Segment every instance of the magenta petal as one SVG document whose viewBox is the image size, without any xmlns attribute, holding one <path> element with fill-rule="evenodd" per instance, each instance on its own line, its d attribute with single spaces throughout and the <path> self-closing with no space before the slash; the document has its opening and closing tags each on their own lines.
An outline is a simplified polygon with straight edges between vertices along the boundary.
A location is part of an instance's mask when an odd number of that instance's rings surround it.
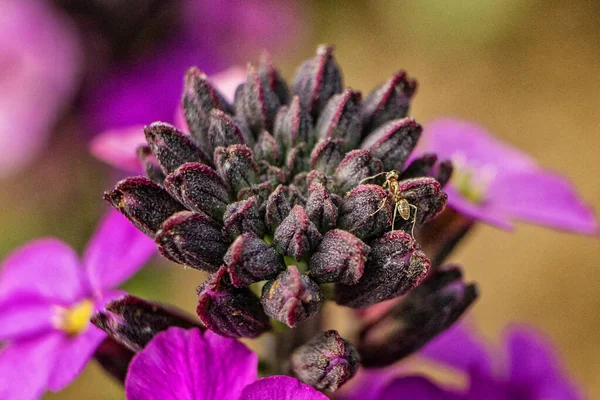
<svg viewBox="0 0 600 400">
<path fill-rule="evenodd" d="M 482 375 L 490 375 L 491 371 L 490 359 L 484 342 L 471 332 L 471 330 L 467 323 L 461 323 L 452 327 L 428 344 L 420 353 L 424 356 L 448 365 L 461 371 L 468 373 L 476 372 Z"/>
<path fill-rule="evenodd" d="M 154 253 L 156 249 L 154 242 L 136 228 L 121 214 L 112 209 L 102 221 L 87 247 L 84 254 L 84 264 L 94 291 L 102 292 L 117 286 L 135 274 Z"/>
<path fill-rule="evenodd" d="M 63 389 L 70 383 L 80 374 L 87 363 L 93 356 L 95 351 L 106 336 L 106 333 L 92 325 L 89 325 L 87 331 L 75 337 L 71 338 L 65 335 L 61 346 L 57 349 L 55 361 L 48 384 L 48 388 L 53 391 L 58 391 Z"/>
<path fill-rule="evenodd" d="M 465 396 L 442 389 L 423 377 L 415 376 L 410 376 L 397 379 L 390 383 L 387 387 L 383 389 L 382 393 L 378 400 L 418 399 L 421 400 L 458 400 L 465 399 Z"/>
<path fill-rule="evenodd" d="M 273 376 L 261 379 L 247 386 L 243 391 L 239 400 L 265 400 L 269 399 L 286 400 L 326 400 L 329 398 L 310 386 L 305 384 L 294 378 L 286 376 Z"/>
<path fill-rule="evenodd" d="M 591 209 L 580 198 L 571 183 L 565 178 L 560 175 L 540 170 L 515 172 L 498 177 L 490 189 L 489 197 L 493 200 L 493 207 L 508 215 L 524 220 L 561 229 L 591 234 L 599 233 L 597 220 Z"/>
<path fill-rule="evenodd" d="M 513 226 L 508 217 L 487 205 L 477 205 L 465 199 L 455 190 L 449 185 L 444 188 L 448 195 L 448 205 L 460 213 L 477 221 L 482 221 L 504 230 L 512 230 Z"/>
<path fill-rule="evenodd" d="M 245 345 L 235 340 L 222 337 L 208 331 L 204 333 L 197 329 L 186 330 L 179 328 L 171 328 L 154 337 L 142 352 L 138 353 L 131 362 L 125 386 L 128 400 L 207 400 L 238 399 L 244 387 L 256 379 L 258 360 L 256 355 L 247 349 Z"/>
<path fill-rule="evenodd" d="M 101 160 L 115 167 L 135 173 L 142 173 L 143 169 L 136 155 L 137 148 L 146 144 L 145 136 L 142 125 L 134 125 L 121 128 L 108 130 L 97 135 L 91 142 L 90 146 L 92 154 Z"/>
<path fill-rule="evenodd" d="M 541 333 L 530 328 L 515 325 L 506 334 L 506 343 L 509 360 L 509 382 L 516 387 L 526 387 L 531 393 L 535 393 L 535 398 L 550 398 L 560 400 L 572 400 L 583 399 L 583 397 L 565 375 L 561 368 L 561 364 L 551 344 Z"/>
<path fill-rule="evenodd" d="M 16 295 L 24 297 L 29 296 L 53 300 L 62 305 L 69 305 L 84 296 L 83 273 L 77 255 L 69 246 L 54 238 L 35 240 L 19 248 L 7 257 L 0 269 L 0 301 Z"/>
<path fill-rule="evenodd" d="M 523 152 L 493 137 L 482 127 L 474 123 L 448 118 L 443 118 L 431 122 L 426 125 L 419 146 L 419 150 L 425 152 L 435 152 L 440 160 L 450 159 L 458 155 L 462 155 L 470 165 L 478 167 L 489 165 L 500 167 L 505 170 L 518 170 L 535 168 L 536 164 L 535 160 Z"/>
<path fill-rule="evenodd" d="M 35 336 L 39 336 L 39 334 L 53 330 L 52 318 L 55 313 L 54 306 L 44 299 L 28 297 L 23 298 L 17 297 L 10 297 L 0 302 L 0 340 L 7 341 L 11 341 Z"/>
<path fill-rule="evenodd" d="M 0 399 L 21 400 L 38 400 L 45 392 L 55 358 L 55 353 L 62 342 L 62 334 L 52 333 L 30 341 L 22 341 L 13 343 L 0 351 Z"/>
</svg>

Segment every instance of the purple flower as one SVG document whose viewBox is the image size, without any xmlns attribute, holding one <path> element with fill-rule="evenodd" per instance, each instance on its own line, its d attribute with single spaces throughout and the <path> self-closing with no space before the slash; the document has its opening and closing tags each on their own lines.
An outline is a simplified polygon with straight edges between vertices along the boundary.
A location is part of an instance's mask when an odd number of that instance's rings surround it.
<svg viewBox="0 0 600 400">
<path fill-rule="evenodd" d="M 195 399 L 212 400 L 230 399 L 235 400 L 264 400 L 268 399 L 289 400 L 326 400 L 327 396 L 293 378 L 285 376 L 273 376 L 257 380 L 258 357 L 243 344 L 235 340 L 222 337 L 209 331 L 202 332 L 198 329 L 169 328 L 165 331 L 157 334 L 140 353 L 135 356 L 130 365 L 125 385 L 128 400 L 191 400 Z"/>
<path fill-rule="evenodd" d="M 229 49 L 245 49 L 259 45 L 273 48 L 290 42 L 289 38 L 298 37 L 296 33 L 302 23 L 296 19 L 302 16 L 299 9 L 293 2 L 276 0 L 244 1 L 183 0 L 179 1 L 163 1 L 164 5 L 170 12 L 162 18 L 171 18 L 170 26 L 159 26 L 169 33 L 144 54 L 119 64 L 103 77 L 92 77 L 97 84 L 89 90 L 87 107 L 95 127 L 99 130 L 118 128 L 135 124 L 145 124 L 155 120 L 172 122 L 173 110 L 179 101 L 182 82 L 181 78 L 190 65 L 199 65 L 203 72 L 212 74 L 225 68 L 236 53 Z"/>
<path fill-rule="evenodd" d="M 0 176 L 6 175 L 30 162 L 44 146 L 50 132 L 60 113 L 73 95 L 79 80 L 80 50 L 76 34 L 67 20 L 50 6 L 49 1 L 35 0 L 5 0 L 0 3 L 0 92 L 0 151 L 3 155 L 0 159 Z"/>
<path fill-rule="evenodd" d="M 440 159 L 451 159 L 454 166 L 454 172 L 447 188 L 449 205 L 461 213 L 475 220 L 480 220 L 504 229 L 512 229 L 512 219 L 518 219 L 565 230 L 591 234 L 598 233 L 598 223 L 591 208 L 582 201 L 571 184 L 565 177 L 542 168 L 529 156 L 489 135 L 484 128 L 472 123 L 450 119 L 440 119 L 429 124 L 419 145 L 422 151 L 436 153 Z"/>
<path fill-rule="evenodd" d="M 111 212 L 104 220 L 90 242 L 81 261 L 70 247 L 54 238 L 42 239 L 29 243 L 8 256 L 2 265 L 0 277 L 0 398 L 15 400 L 39 399 L 46 389 L 57 391 L 62 389 L 79 374 L 98 346 L 107 335 L 89 323 L 90 318 L 95 311 L 103 308 L 106 302 L 120 294 L 115 288 L 134 274 L 154 252 L 153 242 L 135 229 L 118 213 Z"/>
<path fill-rule="evenodd" d="M 576 400 L 584 398 L 563 371 L 553 348 L 546 338 L 539 332 L 524 326 L 514 326 L 508 329 L 505 335 L 505 354 L 501 357 L 497 354 L 491 354 L 483 340 L 473 335 L 465 325 L 461 324 L 450 329 L 438 338 L 427 345 L 422 352 L 423 356 L 430 358 L 466 374 L 469 380 L 467 390 L 452 389 L 438 386 L 431 381 L 421 376 L 398 376 L 406 373 L 393 368 L 369 371 L 356 379 L 338 399 L 343 400 L 384 400 L 400 398 L 410 398 L 426 400 L 477 400 L 481 399 L 500 400 L 543 400 L 547 399 L 560 400 Z M 497 371 L 497 359 L 507 360 L 505 364 Z M 370 390 L 365 391 L 363 386 L 368 382 Z"/>
</svg>

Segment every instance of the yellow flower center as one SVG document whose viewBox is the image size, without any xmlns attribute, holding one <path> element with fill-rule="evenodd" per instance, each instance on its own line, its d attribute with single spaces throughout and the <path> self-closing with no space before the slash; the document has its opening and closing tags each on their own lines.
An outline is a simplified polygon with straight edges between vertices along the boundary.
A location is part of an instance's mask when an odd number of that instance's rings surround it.
<svg viewBox="0 0 600 400">
<path fill-rule="evenodd" d="M 85 331 L 89 325 L 94 309 L 94 304 L 90 299 L 85 299 L 69 308 L 58 307 L 55 316 L 54 324 L 56 328 L 63 331 L 72 336 L 75 336 Z"/>
<path fill-rule="evenodd" d="M 464 198 L 473 203 L 480 204 L 485 201 L 489 186 L 495 175 L 495 169 L 489 166 L 478 167 L 467 164 L 465 157 L 461 154 L 456 154 L 452 159 L 454 170 L 451 180 L 451 183 L 454 187 Z"/>
</svg>

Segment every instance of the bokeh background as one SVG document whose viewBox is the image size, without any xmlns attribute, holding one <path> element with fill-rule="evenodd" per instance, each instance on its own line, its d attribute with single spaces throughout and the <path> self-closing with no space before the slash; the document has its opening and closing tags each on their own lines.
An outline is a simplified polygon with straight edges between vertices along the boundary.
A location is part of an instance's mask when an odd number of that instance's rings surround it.
<svg viewBox="0 0 600 400">
<path fill-rule="evenodd" d="M 269 49 L 285 77 L 290 78 L 299 62 L 312 56 L 317 43 L 334 43 L 346 84 L 366 92 L 402 67 L 419 80 L 419 89 L 411 113 L 421 124 L 440 116 L 452 116 L 479 122 L 500 138 L 532 154 L 540 163 L 569 177 L 589 204 L 600 210 L 600 21 L 600 2 L 581 0 L 487 0 L 469 1 L 450 0 L 304 1 L 295 3 L 271 1 L 273 8 L 288 4 L 287 17 L 259 19 L 266 9 L 256 11 L 257 27 L 232 24 L 209 40 L 218 42 L 217 49 L 198 54 L 197 65 L 212 72 L 230 65 L 244 65 L 247 60 L 256 61 L 260 50 Z M 77 2 L 40 0 L 58 10 L 80 39 L 83 60 L 76 92 L 58 113 L 45 146 L 32 161 L 0 179 L 0 258 L 24 242 L 42 236 L 57 236 L 81 251 L 105 207 L 101 193 L 119 179 L 121 174 L 89 155 L 89 140 L 100 128 L 90 116 L 90 89 L 100 84 L 108 69 L 134 60 L 154 58 L 164 51 L 152 44 L 168 35 L 165 25 L 175 17 L 168 13 L 126 33 L 120 20 L 132 16 L 126 1 L 105 2 L 113 7 L 97 19 L 91 17 L 99 9 L 82 9 Z M 479 283 L 482 294 L 469 316 L 490 341 L 497 344 L 505 325 L 516 321 L 527 322 L 544 330 L 560 350 L 565 366 L 590 398 L 600 398 L 600 305 L 600 238 L 574 235 L 520 223 L 513 233 L 478 225 L 450 258 L 464 265 L 468 278 Z M 158 258 L 126 286 L 135 295 L 173 303 L 193 313 L 196 287 L 203 277 L 197 271 L 183 270 Z M 122 399 L 121 389 L 92 364 L 77 381 L 62 393 L 48 395 L 46 399 Z M 1 121 L 0 135 L 11 134 L 11 121 Z M 242 2 L 232 1 L 228 7 L 241 7 Z"/>
</svg>

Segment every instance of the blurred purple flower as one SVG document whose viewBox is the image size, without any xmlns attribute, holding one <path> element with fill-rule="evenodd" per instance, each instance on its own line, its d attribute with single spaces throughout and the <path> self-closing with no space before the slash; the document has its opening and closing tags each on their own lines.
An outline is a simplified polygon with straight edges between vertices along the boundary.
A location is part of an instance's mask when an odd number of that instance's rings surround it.
<svg viewBox="0 0 600 400">
<path fill-rule="evenodd" d="M 472 123 L 451 119 L 440 119 L 429 124 L 426 128 L 419 144 L 421 152 L 436 153 L 440 159 L 452 159 L 454 167 L 454 172 L 450 183 L 445 189 L 448 195 L 448 204 L 461 213 L 476 220 L 480 220 L 503 229 L 512 229 L 512 219 L 518 219 L 565 230 L 591 234 L 598 233 L 598 223 L 593 211 L 581 199 L 572 185 L 565 177 L 542 168 L 528 155 L 494 138 L 481 127 Z"/>
<path fill-rule="evenodd" d="M 28 0 L 3 0 L 0 4 L 0 106 L 0 176 L 8 174 L 27 164 L 44 146 L 53 124 L 57 121 L 60 112 L 73 95 L 79 80 L 80 58 L 80 47 L 75 33 L 68 20 L 51 7 L 48 1 Z"/>
<path fill-rule="evenodd" d="M 527 327 L 515 326 L 509 329 L 505 336 L 505 357 L 492 356 L 483 341 L 472 334 L 463 323 L 450 329 L 423 349 L 422 355 L 437 361 L 467 375 L 469 384 L 465 392 L 438 386 L 426 378 L 418 376 L 397 376 L 404 373 L 396 368 L 364 371 L 336 400 L 389 400 L 401 398 L 428 400 L 516 400 L 575 400 L 584 398 L 564 373 L 552 346 L 542 334 Z M 500 373 L 492 368 L 498 366 L 494 361 L 498 359 L 507 360 Z"/>
<path fill-rule="evenodd" d="M 135 151 L 141 146 L 147 144 L 143 129 L 144 125 L 131 125 L 125 127 L 110 129 L 101 133 L 94 138 L 91 143 L 91 152 L 98 158 L 117 168 L 134 173 L 143 173 L 142 167 Z M 233 102 L 235 90 L 237 86 L 245 81 L 246 75 L 245 69 L 238 67 L 232 67 L 211 76 L 211 81 L 215 86 L 224 96 L 227 101 Z M 174 104 L 171 112 L 174 116 L 175 126 L 184 132 L 188 132 L 188 130 L 181 106 Z"/>
<path fill-rule="evenodd" d="M 183 0 L 179 5 L 177 19 L 169 29 L 170 37 L 157 44 L 155 48 L 141 56 L 118 65 L 106 76 L 101 79 L 97 78 L 88 95 L 88 107 L 95 130 L 103 130 L 137 124 L 146 124 L 158 120 L 173 123 L 173 111 L 181 99 L 182 78 L 189 67 L 196 64 L 204 73 L 211 74 L 224 69 L 229 65 L 232 58 L 248 49 L 267 46 L 272 50 L 293 38 L 297 38 L 301 23 L 298 19 L 301 11 L 296 3 L 277 0 L 245 1 Z M 227 49 L 235 49 L 238 54 Z"/>
<path fill-rule="evenodd" d="M 13 252 L 3 263 L 0 273 L 0 399 L 23 400 L 40 398 L 46 389 L 57 391 L 62 389 L 78 375 L 106 335 L 103 331 L 88 323 L 95 311 L 103 308 L 107 301 L 121 294 L 115 288 L 138 271 L 154 252 L 154 243 L 136 229 L 117 212 L 110 212 L 90 241 L 80 263 L 76 254 L 69 246 L 54 238 L 41 239 L 30 243 Z"/>
<path fill-rule="evenodd" d="M 226 338 L 208 331 L 202 332 L 198 329 L 185 330 L 173 327 L 165 331 L 157 334 L 143 350 L 135 356 L 130 365 L 125 385 L 127 400 L 145 400 L 150 399 L 173 400 L 191 400 L 195 399 L 212 400 L 230 399 L 235 400 L 264 400 L 268 399 L 289 400 L 327 400 L 327 396 L 293 378 L 285 376 L 273 376 L 257 380 L 258 357 L 243 344 L 233 339 Z"/>
</svg>

